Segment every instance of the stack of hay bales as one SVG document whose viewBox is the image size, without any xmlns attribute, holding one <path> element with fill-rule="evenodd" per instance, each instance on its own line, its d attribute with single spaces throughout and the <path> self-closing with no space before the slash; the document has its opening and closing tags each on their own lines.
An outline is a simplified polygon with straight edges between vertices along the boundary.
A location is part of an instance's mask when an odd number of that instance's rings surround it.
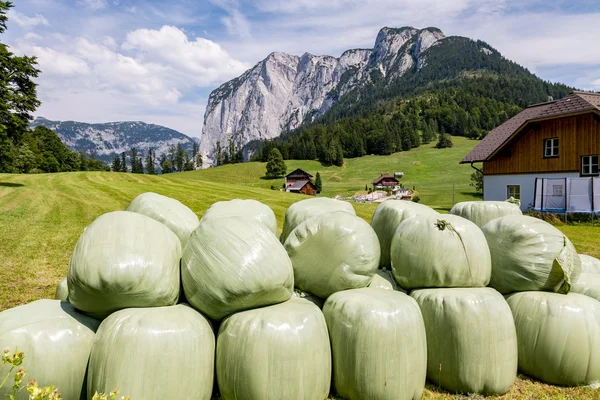
<svg viewBox="0 0 600 400">
<path fill-rule="evenodd" d="M 600 380 L 600 303 L 590 297 L 570 292 L 576 286 L 581 272 L 581 260 L 570 240 L 559 230 L 542 220 L 527 216 L 511 215 L 492 220 L 482 227 L 492 255 L 492 275 L 490 285 L 507 296 L 507 300 L 513 314 L 517 332 L 519 351 L 519 370 L 546 383 L 571 386 L 588 384 Z"/>
<path fill-rule="evenodd" d="M 427 340 L 427 378 L 435 384 L 455 393 L 477 393 L 487 395 L 505 394 L 512 386 L 517 374 L 517 345 L 515 327 L 509 307 L 501 294 L 485 286 L 489 283 L 491 274 L 491 256 L 481 229 L 472 222 L 459 216 L 422 213 L 401 221 L 391 240 L 390 257 L 393 274 L 400 286 L 412 290 L 410 294 L 418 303 L 423 316 Z"/>
</svg>

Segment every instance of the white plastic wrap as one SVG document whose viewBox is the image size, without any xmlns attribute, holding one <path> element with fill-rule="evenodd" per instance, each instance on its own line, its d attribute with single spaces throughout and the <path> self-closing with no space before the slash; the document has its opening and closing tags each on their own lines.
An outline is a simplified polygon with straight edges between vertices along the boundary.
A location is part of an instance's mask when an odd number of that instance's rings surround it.
<svg viewBox="0 0 600 400">
<path fill-rule="evenodd" d="M 569 386 L 585 385 L 600 381 L 600 302 L 590 297 L 575 293 L 565 295 L 546 292 L 531 291 L 508 295 L 507 300 L 513 314 L 518 336 L 519 370 L 523 373 L 550 384 Z"/>
<path fill-rule="evenodd" d="M 600 275 L 600 260 L 594 257 L 587 255 L 580 255 L 580 258 L 582 266 L 582 273 L 591 273 Z"/>
<path fill-rule="evenodd" d="M 187 305 L 180 304 L 175 306 L 131 309 L 122 310 L 114 313 L 104 320 L 99 328 L 90 358 L 87 387 L 88 400 L 96 391 L 106 393 L 118 388 L 121 394 L 129 396 L 133 399 L 156 400 L 170 399 L 185 400 L 211 400 L 214 380 L 215 338 L 211 325 L 205 317 Z"/>
<path fill-rule="evenodd" d="M 329 330 L 332 348 L 334 368 L 334 384 L 336 391 L 341 397 L 353 400 L 420 399 L 425 385 L 427 358 L 427 348 L 425 330 L 421 313 L 417 304 L 411 297 L 395 291 L 369 288 L 363 288 L 334 293 L 327 300 L 323 309 Z"/>
<path fill-rule="evenodd" d="M 378 237 L 381 249 L 380 268 L 391 268 L 390 250 L 392 239 L 399 225 L 406 219 L 414 216 L 425 215 L 430 215 L 435 216 L 439 214 L 431 208 L 424 205 L 409 201 L 403 200 L 386 200 L 377 207 L 372 218 L 371 224 Z"/>
<path fill-rule="evenodd" d="M 53 385 L 59 389 L 64 399 L 79 399 L 83 388 L 85 397 L 84 381 L 86 374 L 86 369 L 94 340 L 95 332 L 99 324 L 97 320 L 77 312 L 71 304 L 57 300 L 41 300 L 0 312 L 0 350 L 6 347 L 24 352 L 24 358 L 22 366 L 27 372 L 25 380 L 35 379 L 41 387 L 49 385 Z M 0 398 L 4 399 L 6 394 L 11 394 L 12 379 L 0 389 Z M 29 399 L 28 393 L 24 389 L 16 395 L 17 400 Z M 3 374 L 8 371 L 3 369 Z M 4 379 L 4 374 L 0 379 Z"/>
<path fill-rule="evenodd" d="M 315 305 L 304 299 L 293 298 L 283 303 L 237 313 L 224 320 L 220 328 L 217 341 L 216 370 L 222 400 L 305 400 L 309 399 L 324 400 L 329 395 L 331 376 L 331 353 L 327 327 L 322 313 Z"/>
<path fill-rule="evenodd" d="M 395 278 L 400 286 L 409 289 L 435 287 L 484 287 L 489 283 L 491 272 L 491 256 L 483 234 L 480 229 L 473 222 L 454 215 L 440 215 L 436 216 L 420 215 L 403 221 L 398 228 L 392 240 L 391 249 L 392 270 Z"/>
<path fill-rule="evenodd" d="M 217 202 L 212 204 L 202 217 L 202 221 L 207 221 L 225 217 L 241 217 L 254 219 L 266 226 L 269 230 L 275 234 L 277 234 L 277 221 L 274 213 L 270 207 L 258 201 L 250 199 L 249 200 L 233 199 L 235 200 Z"/>
<path fill-rule="evenodd" d="M 377 270 L 370 283 L 368 287 L 376 289 L 395 290 L 402 292 L 406 294 L 406 290 L 399 286 L 395 280 L 391 271 L 384 268 Z"/>
<path fill-rule="evenodd" d="M 311 302 L 312 303 L 321 309 L 323 308 L 324 303 L 324 299 L 321 298 L 314 295 L 310 293 L 305 292 L 298 289 L 294 289 L 294 292 L 292 293 L 292 297 L 304 299 Z"/>
<path fill-rule="evenodd" d="M 292 264 L 285 250 L 275 235 L 262 224 L 252 219 L 231 217 L 205 221 L 193 232 L 183 253 L 182 262 L 182 279 L 185 296 L 191 305 L 213 319 L 219 320 L 230 314 L 244 310 L 278 303 L 288 300 L 291 296 L 294 284 Z"/>
<path fill-rule="evenodd" d="M 527 216 L 507 216 L 492 220 L 482 228 L 492 256 L 492 275 L 489 285 L 504 294 L 520 291 L 539 290 L 553 291 L 561 293 L 568 293 L 572 285 L 577 279 L 581 271 L 581 261 L 571 241 L 561 232 L 556 228 L 548 223 L 536 218 Z"/>
<path fill-rule="evenodd" d="M 430 381 L 452 392 L 465 394 L 475 393 L 487 395 L 498 395 L 509 391 L 516 379 L 518 358 L 516 331 L 510 308 L 501 294 L 491 288 L 452 288 L 448 289 L 428 289 L 416 290 L 411 293 L 421 308 L 426 328 L 428 356 L 427 361 L 427 376 Z"/>
<path fill-rule="evenodd" d="M 351 204 L 347 202 L 324 197 L 322 198 L 315 198 L 302 200 L 292 204 L 286 211 L 282 233 L 279 240 L 284 243 L 291 232 L 301 223 L 310 218 L 318 215 L 330 213 L 338 211 L 343 211 L 351 214 L 356 215 L 355 211 Z"/>
<path fill-rule="evenodd" d="M 67 301 L 68 297 L 68 288 L 67 279 L 65 276 L 59 283 L 56 288 L 55 295 L 54 299 L 55 298 L 56 300 Z"/>
<path fill-rule="evenodd" d="M 512 203 L 507 201 L 469 201 L 455 204 L 451 209 L 450 214 L 457 215 L 467 219 L 473 222 L 478 226 L 481 227 L 490 221 L 494 219 L 508 215 L 523 215 L 518 205 Z"/>
<path fill-rule="evenodd" d="M 126 211 L 118 211 L 102 215 L 87 227 L 77 242 L 70 261 L 68 276 L 69 302 L 79 309 L 91 315 L 102 318 L 117 310 L 125 308 L 163 306 L 176 304 L 179 296 L 180 282 L 179 266 L 181 255 L 181 243 L 177 236 L 165 225 L 145 215 Z"/>
<path fill-rule="evenodd" d="M 592 273 L 582 273 L 579 277 L 576 283 L 571 286 L 571 291 L 575 293 L 579 293 L 593 298 L 600 301 L 600 274 Z"/>
<path fill-rule="evenodd" d="M 300 289 L 324 298 L 337 291 L 368 286 L 379 265 L 380 250 L 377 236 L 369 224 L 359 217 L 343 211 L 318 215 L 305 221 L 294 229 L 288 237 L 284 245 L 293 264 L 295 285 Z"/>
<path fill-rule="evenodd" d="M 199 220 L 196 214 L 186 206 L 177 200 L 151 192 L 147 192 L 139 195 L 127 206 L 126 211 L 136 212 L 147 216 L 164 224 L 176 234 L 181 241 L 183 247 L 184 247 L 190 235 L 196 228 L 199 224 Z"/>
</svg>

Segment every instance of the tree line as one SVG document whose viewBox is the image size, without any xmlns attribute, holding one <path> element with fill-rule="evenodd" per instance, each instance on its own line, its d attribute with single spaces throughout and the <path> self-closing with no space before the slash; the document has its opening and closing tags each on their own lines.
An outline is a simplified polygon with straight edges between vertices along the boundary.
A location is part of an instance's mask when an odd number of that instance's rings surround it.
<svg viewBox="0 0 600 400">
<path fill-rule="evenodd" d="M 202 167 L 202 156 L 199 151 L 199 145 L 194 141 L 191 154 L 184 150 L 182 144 L 178 142 L 177 146 L 170 146 L 166 153 L 161 153 L 157 160 L 156 152 L 153 148 L 149 148 L 144 156 L 134 147 L 127 152 L 123 152 L 119 155 L 113 158 L 110 169 L 114 172 L 128 172 L 140 174 L 158 174 L 159 172 L 163 174 L 187 171 L 191 171 Z"/>
</svg>

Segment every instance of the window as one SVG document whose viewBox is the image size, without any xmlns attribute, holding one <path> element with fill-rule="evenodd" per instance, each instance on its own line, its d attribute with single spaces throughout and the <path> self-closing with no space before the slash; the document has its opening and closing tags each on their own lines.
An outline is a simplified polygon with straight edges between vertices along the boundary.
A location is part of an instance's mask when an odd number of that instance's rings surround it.
<svg viewBox="0 0 600 400">
<path fill-rule="evenodd" d="M 558 157 L 559 155 L 559 139 L 557 138 L 552 138 L 548 139 L 545 139 L 544 144 L 544 157 Z"/>
<path fill-rule="evenodd" d="M 553 189 L 552 196 L 562 197 L 563 195 L 563 185 L 552 185 Z"/>
<path fill-rule="evenodd" d="M 582 156 L 582 162 L 581 175 L 599 175 L 599 155 L 588 155 L 586 156 Z"/>
<path fill-rule="evenodd" d="M 520 200 L 520 185 L 507 185 L 507 198 L 513 197 L 514 198 Z"/>
</svg>

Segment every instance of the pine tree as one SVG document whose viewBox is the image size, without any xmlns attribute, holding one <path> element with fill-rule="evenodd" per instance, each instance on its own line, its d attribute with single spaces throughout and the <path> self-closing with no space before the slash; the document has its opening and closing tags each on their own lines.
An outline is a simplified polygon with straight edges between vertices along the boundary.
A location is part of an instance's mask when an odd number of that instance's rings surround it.
<svg viewBox="0 0 600 400">
<path fill-rule="evenodd" d="M 190 159 L 189 153 L 185 152 L 184 159 L 184 166 L 183 170 L 186 171 L 193 171 L 194 169 L 194 164 L 192 160 L 193 159 Z"/>
<path fill-rule="evenodd" d="M 175 165 L 178 172 L 180 172 L 184 170 L 185 162 L 185 157 L 183 147 L 180 141 L 177 145 L 177 147 L 175 159 Z"/>
<path fill-rule="evenodd" d="M 119 156 L 115 156 L 113 160 L 112 161 L 111 168 L 113 172 L 120 172 L 122 168 L 121 167 L 121 159 Z"/>
<path fill-rule="evenodd" d="M 198 153 L 195 158 L 195 167 L 199 169 L 201 169 L 203 165 L 203 157 L 201 153 Z"/>
<path fill-rule="evenodd" d="M 224 165 L 223 164 L 223 156 L 220 142 L 217 142 L 216 147 L 216 166 Z"/>
<path fill-rule="evenodd" d="M 318 171 L 316 174 L 315 183 L 315 185 L 317 189 L 317 193 L 321 193 L 322 189 L 322 182 L 321 177 Z"/>
<path fill-rule="evenodd" d="M 127 162 L 126 158 L 126 154 L 127 153 L 123 152 L 121 154 L 121 172 L 128 172 Z"/>
<path fill-rule="evenodd" d="M 155 165 L 155 153 L 153 149 L 149 147 L 148 152 L 145 161 L 145 165 L 146 173 L 152 175 L 156 174 Z"/>
<path fill-rule="evenodd" d="M 438 142 L 437 142 L 435 147 L 439 149 L 447 148 L 451 148 L 453 145 L 451 138 L 451 136 L 446 133 L 445 133 L 442 128 L 442 133 L 441 131 L 438 138 Z"/>
<path fill-rule="evenodd" d="M 287 168 L 280 151 L 276 148 L 273 148 L 269 155 L 269 159 L 266 166 L 266 177 L 273 178 L 285 175 Z"/>
<path fill-rule="evenodd" d="M 89 167 L 89 163 L 87 155 L 82 151 L 80 151 L 79 154 L 79 159 L 80 171 L 87 171 Z"/>
<path fill-rule="evenodd" d="M 170 161 L 165 153 L 161 153 L 160 157 L 159 158 L 159 164 L 161 168 L 162 174 L 167 174 L 172 172 L 171 170 L 172 166 Z"/>
</svg>

